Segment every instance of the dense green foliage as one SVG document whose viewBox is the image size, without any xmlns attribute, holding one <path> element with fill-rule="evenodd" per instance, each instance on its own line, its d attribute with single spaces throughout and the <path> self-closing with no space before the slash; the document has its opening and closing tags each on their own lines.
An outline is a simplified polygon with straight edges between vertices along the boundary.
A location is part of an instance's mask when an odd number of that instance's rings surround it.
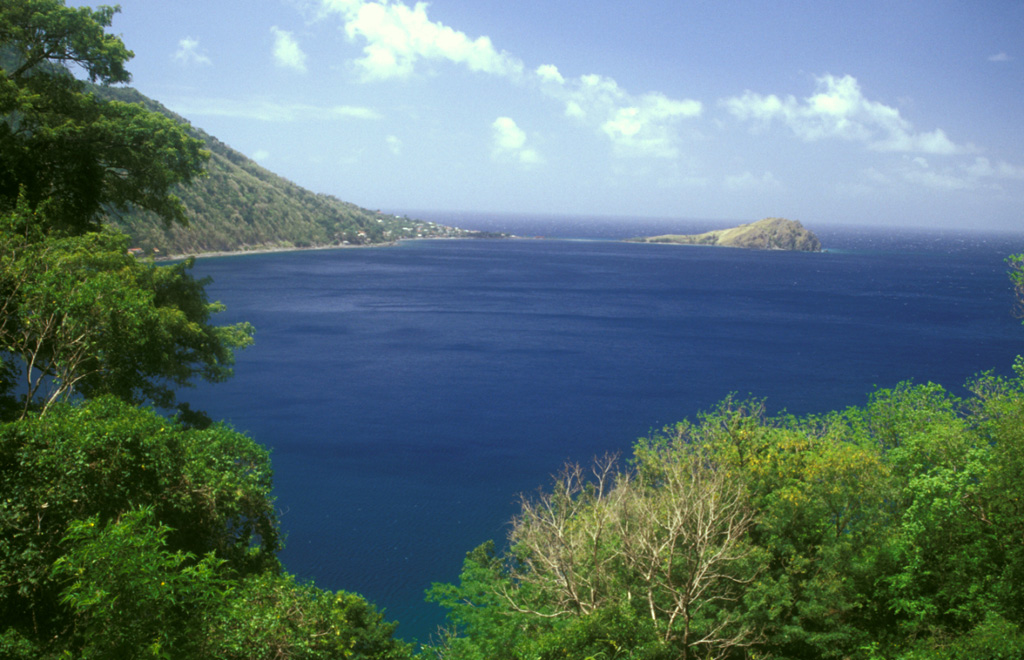
<svg viewBox="0 0 1024 660">
<path fill-rule="evenodd" d="M 135 403 L 149 401 L 167 408 L 175 403 L 175 389 L 191 384 L 196 377 L 215 383 L 230 376 L 234 350 L 251 344 L 253 329 L 246 323 L 220 327 L 210 324 L 212 314 L 223 308 L 207 300 L 204 284 L 190 277 L 191 262 L 159 267 L 138 260 L 127 253 L 127 237 L 111 231 L 92 232 L 81 235 L 26 238 L 14 225 L 34 226 L 35 215 L 23 209 L 0 220 L 0 340 L 13 374 L 18 372 L 23 394 L 19 407 L 22 415 L 34 406 L 44 409 L 56 400 L 78 393 L 89 397 L 109 393 Z"/>
<path fill-rule="evenodd" d="M 105 33 L 115 10 L 66 7 L 60 0 L 17 0 L 0 6 L 0 293 L 0 413 L 42 409 L 75 393 L 92 396 L 110 392 L 133 402 L 149 401 L 166 407 L 174 403 L 173 388 L 189 384 L 195 376 L 216 382 L 229 375 L 234 350 L 250 342 L 252 330 L 246 324 L 218 329 L 208 322 L 219 307 L 207 301 L 203 286 L 188 275 L 188 264 L 160 270 L 127 257 L 125 238 L 99 229 L 107 209 L 142 208 L 168 222 L 184 220 L 184 208 L 171 189 L 199 177 L 206 157 L 201 141 L 188 137 L 179 124 L 140 105 L 103 100 L 71 73 L 70 65 L 96 83 L 126 82 L 129 76 L 124 66 L 131 54 L 119 39 Z"/>
<path fill-rule="evenodd" d="M 131 205 L 149 210 L 167 222 L 184 220 L 183 207 L 170 190 L 177 184 L 190 182 L 199 172 L 205 156 L 201 141 L 188 137 L 172 120 L 133 104 L 98 101 L 65 66 L 70 65 L 84 72 L 93 82 L 122 83 L 130 78 L 123 64 L 133 55 L 117 37 L 104 34 L 115 10 L 65 7 L 59 0 L 18 0 L 0 5 L 0 52 L 4 69 L 0 70 L 0 193 L 0 213 L 11 212 L 21 198 L 52 228 L 77 232 L 95 228 L 105 208 L 126 208 Z"/>
<path fill-rule="evenodd" d="M 430 597 L 449 609 L 452 629 L 432 650 L 442 658 L 809 658 L 1020 658 L 1024 654 L 1024 362 L 1018 360 L 1014 379 L 985 374 L 969 384 L 972 396 L 961 400 L 936 385 L 905 385 L 875 393 L 865 407 L 805 418 L 766 415 L 762 402 L 728 399 L 696 422 L 677 424 L 638 442 L 626 469 L 601 460 L 589 478 L 576 466 L 563 471 L 551 491 L 524 501 L 503 554 L 488 543 L 468 554 L 458 585 L 435 585 Z"/>
<path fill-rule="evenodd" d="M 129 53 L 120 40 L 105 33 L 115 9 L 68 9 L 61 0 L 16 0 L 0 4 L 0 658 L 267 658 L 407 658 L 411 648 L 393 638 L 394 627 L 359 596 L 302 585 L 283 572 L 275 555 L 280 546 L 267 452 L 251 440 L 182 405 L 174 420 L 137 406 L 146 402 L 166 407 L 175 403 L 175 391 L 199 378 L 215 382 L 230 376 L 234 350 L 252 342 L 250 325 L 214 326 L 210 317 L 223 307 L 207 300 L 204 281 L 190 277 L 191 261 L 162 267 L 129 256 L 127 236 L 101 224 L 109 211 L 139 207 L 166 222 L 186 220 L 185 210 L 172 190 L 199 177 L 206 154 L 178 123 L 141 105 L 106 99 L 70 74 L 69 65 L 100 83 L 126 82 Z"/>
<path fill-rule="evenodd" d="M 60 583 L 49 576 L 52 564 L 78 542 L 65 538 L 75 523 L 104 529 L 139 507 L 149 507 L 149 518 L 171 526 L 167 540 L 173 549 L 199 557 L 212 552 L 224 561 L 223 568 L 243 575 L 268 566 L 275 567 L 274 553 L 278 546 L 275 515 L 270 494 L 270 469 L 267 453 L 245 437 L 217 425 L 201 431 L 106 397 L 79 406 L 57 405 L 43 417 L 33 417 L 0 427 L 0 492 L 5 493 L 2 526 L 5 531 L 0 584 L 4 584 L 0 620 L 38 627 L 45 640 L 51 621 L 59 620 Z"/>
<path fill-rule="evenodd" d="M 1017 305 L 1016 313 L 1020 316 L 1024 316 L 1024 254 L 1017 254 L 1006 258 L 1010 269 L 1009 275 L 1014 288 Z"/>
<path fill-rule="evenodd" d="M 39 658 L 59 657 L 108 658 L 160 657 L 189 658 L 408 658 L 409 647 L 393 639 L 394 624 L 383 623 L 381 615 L 357 595 L 322 591 L 282 573 L 275 556 L 279 540 L 267 452 L 243 435 L 217 424 L 202 431 L 106 396 L 80 405 L 57 404 L 48 413 L 0 426 L 0 627 L 0 657 Z"/>
</svg>

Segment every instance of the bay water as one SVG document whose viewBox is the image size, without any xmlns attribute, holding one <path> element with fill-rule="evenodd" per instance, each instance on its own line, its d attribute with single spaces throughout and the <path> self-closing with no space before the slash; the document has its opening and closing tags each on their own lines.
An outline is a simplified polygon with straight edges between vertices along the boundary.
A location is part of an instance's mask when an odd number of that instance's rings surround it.
<svg viewBox="0 0 1024 660">
<path fill-rule="evenodd" d="M 464 554 L 487 539 L 503 543 L 519 496 L 543 487 L 567 460 L 585 463 L 606 452 L 628 454 L 635 439 L 712 407 L 726 395 L 765 397 L 770 410 L 802 414 L 862 405 L 874 387 L 890 387 L 901 381 L 936 382 L 959 394 L 966 379 L 985 369 L 1008 374 L 1015 355 L 1024 352 L 1024 329 L 1013 313 L 1014 299 L 1004 258 L 1024 249 L 1024 235 L 838 228 L 817 231 L 828 251 L 816 254 L 624 243 L 611 240 L 636 234 L 696 231 L 685 223 L 655 227 L 620 222 L 502 217 L 464 226 L 559 238 L 543 240 L 423 240 L 390 247 L 246 255 L 198 260 L 195 275 L 212 277 L 210 296 L 229 306 L 217 322 L 250 321 L 257 327 L 256 345 L 239 353 L 234 380 L 181 393 L 182 397 L 272 449 L 277 501 L 287 540 L 281 556 L 287 570 L 324 588 L 359 592 L 400 622 L 398 636 L 425 641 L 443 621 L 442 611 L 422 598 L 432 581 L 456 581 Z"/>
</svg>

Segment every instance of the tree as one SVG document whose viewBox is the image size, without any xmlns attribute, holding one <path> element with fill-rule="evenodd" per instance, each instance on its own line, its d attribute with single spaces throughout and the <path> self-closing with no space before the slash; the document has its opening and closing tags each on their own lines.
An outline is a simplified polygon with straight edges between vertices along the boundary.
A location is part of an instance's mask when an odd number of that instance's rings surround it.
<svg viewBox="0 0 1024 660">
<path fill-rule="evenodd" d="M 169 529 L 155 521 L 151 508 L 140 508 L 104 525 L 94 518 L 73 523 L 66 538 L 70 551 L 55 562 L 53 574 L 65 585 L 60 598 L 70 611 L 71 628 L 68 633 L 83 658 L 184 658 L 218 660 L 248 660 L 278 658 L 328 659 L 353 657 L 380 660 L 407 660 L 410 656 L 410 646 L 393 638 L 395 624 L 384 623 L 382 615 L 361 597 L 345 592 L 334 593 L 298 583 L 288 574 L 264 572 L 233 581 L 222 570 L 223 563 L 210 554 L 200 558 L 166 548 Z"/>
<path fill-rule="evenodd" d="M 750 566 L 751 548 L 744 541 L 753 519 L 740 487 L 730 482 L 709 457 L 691 447 L 675 447 L 670 450 L 647 449 L 636 454 L 637 470 L 613 475 L 611 461 L 597 462 L 594 481 L 588 483 L 578 465 L 567 468 L 556 482 L 553 492 L 523 503 L 523 512 L 516 520 L 510 537 L 514 559 L 510 573 L 517 588 L 545 605 L 541 609 L 518 603 L 516 593 L 505 594 L 514 608 L 542 616 L 587 615 L 624 599 L 633 605 L 666 647 L 679 649 L 682 658 L 726 658 L 733 648 L 752 645 L 757 638 L 756 631 L 739 623 L 732 610 L 738 602 L 742 586 L 752 581 L 757 569 Z"/>
<path fill-rule="evenodd" d="M 106 210 L 135 205 L 173 222 L 185 219 L 170 186 L 198 177 L 206 153 L 177 124 L 138 105 L 99 100 L 69 69 L 105 85 L 129 80 L 124 64 L 132 54 L 105 30 L 116 9 L 68 9 L 61 0 L 14 0 L 0 4 L 0 411 L 0 657 L 9 658 L 343 658 L 408 659 L 410 646 L 393 639 L 394 626 L 357 595 L 322 591 L 284 574 L 275 555 L 280 545 L 267 450 L 223 425 L 192 424 L 203 416 L 183 405 L 178 419 L 169 419 L 132 404 L 172 405 L 176 389 L 200 378 L 216 382 L 230 375 L 234 349 L 252 342 L 250 325 L 212 326 L 209 318 L 223 307 L 206 299 L 206 283 L 190 276 L 191 261 L 159 267 L 127 255 L 127 238 L 100 226 Z"/>
<path fill-rule="evenodd" d="M 80 71 L 92 82 L 112 84 L 130 81 L 125 65 L 132 56 L 118 37 L 104 33 L 117 9 L 104 6 L 98 10 L 65 7 L 63 0 L 11 0 L 0 7 L 0 213 L 10 213 L 22 198 L 48 228 L 77 233 L 96 228 L 105 208 L 133 205 L 155 212 L 167 222 L 185 222 L 181 203 L 171 192 L 173 185 L 189 182 L 200 174 L 207 155 L 200 140 L 190 138 L 176 122 L 136 104 L 102 101 L 87 91 L 85 83 L 72 75 L 71 67 Z"/>
<path fill-rule="evenodd" d="M 221 563 L 211 553 L 197 561 L 191 554 L 166 550 L 169 528 L 157 522 L 151 507 L 125 511 L 119 518 L 104 524 L 98 516 L 72 522 L 64 539 L 69 551 L 54 561 L 52 578 L 65 585 L 59 598 L 69 611 L 69 628 L 63 635 L 76 641 L 82 658 L 112 658 L 211 657 L 207 630 L 228 583 L 218 574 Z"/>
<path fill-rule="evenodd" d="M 593 654 L 634 657 L 727 658 L 759 641 L 758 631 L 743 616 L 742 594 L 759 570 L 753 546 L 746 542 L 753 518 L 741 485 L 734 483 L 700 447 L 666 446 L 638 450 L 633 471 L 617 471 L 611 458 L 596 462 L 590 480 L 579 466 L 570 465 L 555 479 L 553 490 L 523 501 L 521 514 L 513 521 L 508 557 L 496 562 L 480 550 L 468 559 L 462 588 L 435 586 L 434 598 L 458 609 L 462 624 L 479 625 L 488 621 L 483 614 L 472 615 L 456 604 L 460 599 L 504 611 L 517 628 L 533 628 L 533 651 L 521 649 L 508 657 L 558 657 L 557 648 L 575 658 Z M 463 641 L 448 639 L 454 657 L 476 657 Z M 496 631 L 469 631 L 478 648 Z M 498 638 L 523 638 L 501 625 Z M 481 594 L 480 579 L 490 583 Z"/>
<path fill-rule="evenodd" d="M 626 490 L 619 531 L 624 567 L 635 578 L 629 595 L 646 600 L 646 612 L 666 645 L 682 647 L 684 658 L 724 658 L 759 641 L 760 631 L 742 616 L 742 595 L 760 571 L 755 548 L 748 542 L 754 519 L 743 484 L 737 482 L 697 445 L 684 447 L 646 448 L 636 452 L 637 473 Z"/>
<path fill-rule="evenodd" d="M 887 617 L 878 614 L 872 586 L 886 555 L 884 542 L 893 518 L 886 504 L 893 491 L 878 447 L 853 438 L 841 415 L 810 416 L 802 419 L 786 416 L 768 417 L 763 400 L 740 401 L 730 397 L 709 413 L 700 416 L 698 424 L 685 423 L 663 430 L 660 443 L 704 446 L 736 483 L 743 483 L 750 507 L 755 513 L 748 540 L 756 547 L 763 565 L 756 580 L 745 592 L 747 622 L 763 632 L 759 648 L 781 658 L 849 658 L 860 646 L 870 641 L 869 630 Z"/>
<path fill-rule="evenodd" d="M 393 638 L 395 626 L 357 595 L 323 591 L 283 573 L 274 553 L 281 547 L 267 451 L 245 436 L 219 424 L 200 431 L 108 396 L 74 405 L 59 402 L 47 413 L 0 426 L 0 657 L 29 658 L 87 657 L 94 658 L 155 657 L 223 658 L 408 658 L 409 646 Z"/>
<path fill-rule="evenodd" d="M 1024 254 L 1011 255 L 1006 260 L 1010 267 L 1009 277 L 1013 285 L 1017 307 L 1016 311 L 1019 315 L 1024 316 Z"/>
<path fill-rule="evenodd" d="M 175 389 L 190 385 L 196 377 L 216 383 L 230 377 L 234 350 L 251 344 L 253 329 L 247 322 L 219 328 L 210 324 L 210 316 L 224 307 L 208 301 L 204 288 L 207 281 L 194 279 L 188 274 L 192 261 L 161 267 L 139 261 L 127 253 L 127 241 L 122 234 L 103 232 L 33 242 L 0 227 L 0 347 L 8 356 L 19 358 L 20 369 L 24 395 L 20 408 L 22 416 L 34 406 L 45 412 L 50 405 L 75 393 L 91 397 L 110 393 L 132 403 L 150 402 L 167 408 L 175 403 Z"/>
<path fill-rule="evenodd" d="M 35 406 L 44 411 L 54 402 L 76 393 L 91 397 L 111 392 L 127 401 L 173 406 L 175 389 L 191 384 L 196 377 L 217 383 L 230 375 L 234 349 L 251 344 L 252 327 L 243 323 L 224 328 L 211 325 L 211 315 L 224 308 L 207 300 L 204 281 L 195 281 L 188 272 L 192 262 L 161 267 L 140 263 L 127 255 L 127 238 L 110 231 L 97 231 L 107 210 L 135 206 L 155 213 L 167 221 L 185 221 L 181 205 L 171 188 L 200 176 L 207 155 L 179 124 L 138 104 L 101 100 L 68 67 L 76 68 L 92 81 L 105 84 L 127 82 L 126 62 L 132 55 L 118 38 L 104 33 L 116 9 L 67 8 L 61 0 L 15 0 L 0 7 L 0 216 L 0 415 L 24 414 Z M 19 407 L 12 402 L 17 380 L 23 396 Z"/>
<path fill-rule="evenodd" d="M 168 527 L 167 548 L 200 557 L 211 552 L 226 563 L 223 569 L 239 576 L 278 567 L 275 555 L 280 543 L 271 493 L 271 474 L 267 451 L 247 438 L 220 425 L 198 431 L 107 396 L 79 406 L 59 404 L 47 414 L 0 426 L 0 607 L 0 621 L 19 629 L 35 631 L 44 637 L 61 632 L 66 622 L 57 600 L 60 586 L 49 574 L 50 568 L 68 549 L 64 538 L 75 521 L 91 520 L 102 528 L 140 506 L 152 507 L 157 522 Z"/>
<path fill-rule="evenodd" d="M 886 604 L 896 624 L 895 646 L 908 649 L 909 658 L 987 658 L 1020 657 L 1024 650 L 1024 491 L 1024 465 L 1020 459 L 1024 451 L 1024 363 L 1017 359 L 1015 379 L 983 374 L 967 384 L 972 396 L 962 401 L 936 385 L 902 386 L 876 393 L 856 422 L 888 447 L 883 456 L 898 485 L 896 506 L 887 544 L 894 560 L 879 582 L 878 597 Z"/>
<path fill-rule="evenodd" d="M 210 644 L 213 650 L 210 660 L 256 660 L 286 658 L 309 660 L 332 660 L 344 658 L 375 660 L 409 660 L 412 656 L 412 646 L 393 637 L 397 624 L 385 622 L 382 614 L 360 596 L 343 591 L 333 592 L 319 589 L 310 584 L 298 584 L 291 575 L 266 572 L 246 578 L 234 586 L 236 590 L 217 612 L 211 623 Z"/>
</svg>

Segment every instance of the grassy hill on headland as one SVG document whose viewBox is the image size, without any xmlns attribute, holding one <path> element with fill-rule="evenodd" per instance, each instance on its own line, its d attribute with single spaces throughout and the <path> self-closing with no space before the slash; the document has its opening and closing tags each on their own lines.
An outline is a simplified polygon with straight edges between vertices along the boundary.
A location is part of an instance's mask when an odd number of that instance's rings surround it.
<svg viewBox="0 0 1024 660">
<path fill-rule="evenodd" d="M 187 208 L 188 226 L 167 226 L 153 214 L 139 211 L 111 214 L 111 223 L 132 237 L 132 245 L 141 248 L 146 254 L 181 255 L 208 252 L 378 244 L 405 238 L 479 236 L 479 233 L 369 210 L 327 195 L 313 193 L 264 168 L 214 137 L 196 128 L 157 102 L 130 88 L 97 87 L 93 90 L 101 96 L 127 102 L 138 103 L 181 122 L 192 136 L 203 140 L 211 155 L 206 168 L 207 176 L 175 192 Z"/>
<path fill-rule="evenodd" d="M 802 251 L 818 252 L 822 249 L 820 241 L 814 233 L 804 228 L 800 222 L 774 217 L 732 228 L 691 235 L 664 235 L 629 239 L 634 242 L 663 243 L 690 245 L 708 245 L 754 249 Z"/>
</svg>

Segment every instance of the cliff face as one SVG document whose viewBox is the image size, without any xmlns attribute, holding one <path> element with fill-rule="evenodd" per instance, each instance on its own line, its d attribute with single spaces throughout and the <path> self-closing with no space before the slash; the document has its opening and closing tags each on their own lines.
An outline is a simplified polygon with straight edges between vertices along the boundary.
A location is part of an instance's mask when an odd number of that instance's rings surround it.
<svg viewBox="0 0 1024 660">
<path fill-rule="evenodd" d="M 632 239 L 637 242 L 682 244 L 687 245 L 710 245 L 751 249 L 761 249 L 817 252 L 822 250 L 821 242 L 814 233 L 804 228 L 800 222 L 779 218 L 767 218 L 756 222 L 742 225 L 732 228 L 691 235 L 665 235 Z"/>
</svg>

